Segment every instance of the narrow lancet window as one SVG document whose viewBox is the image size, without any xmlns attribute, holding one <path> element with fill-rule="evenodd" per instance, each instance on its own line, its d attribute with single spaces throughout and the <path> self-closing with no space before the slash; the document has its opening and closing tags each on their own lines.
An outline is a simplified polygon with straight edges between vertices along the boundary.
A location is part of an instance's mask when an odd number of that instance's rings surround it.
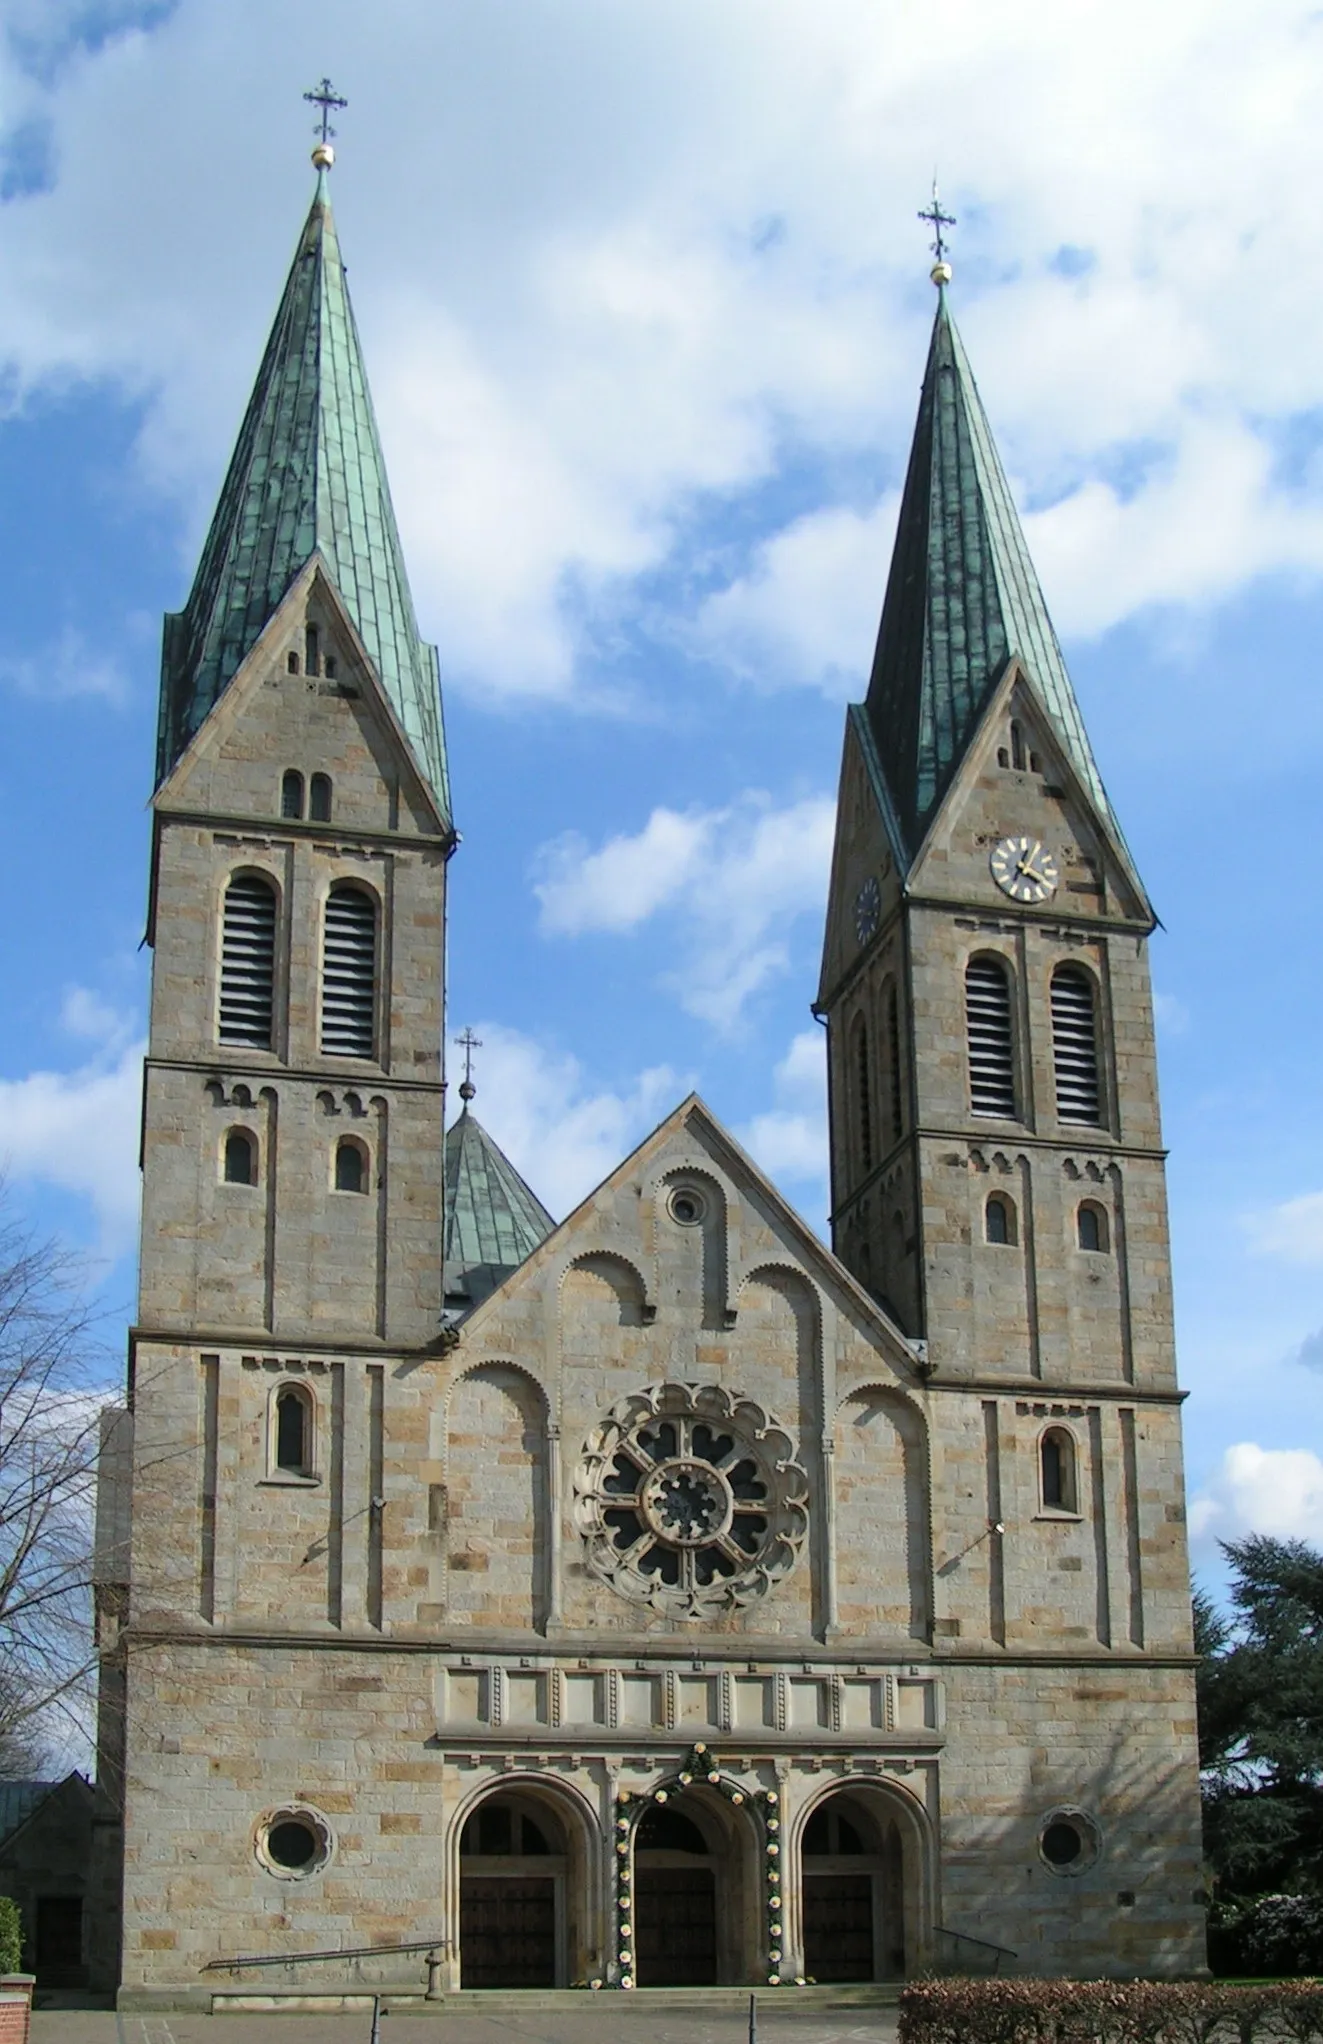
<svg viewBox="0 0 1323 2044">
<path fill-rule="evenodd" d="M 890 1090 L 891 1138 L 893 1143 L 899 1140 L 903 1124 L 902 1101 L 901 1052 L 898 996 L 894 980 L 888 989 L 887 1006 L 887 1031 Z"/>
<path fill-rule="evenodd" d="M 1041 1501 L 1044 1509 L 1071 1512 L 1078 1510 L 1074 1440 L 1064 1428 L 1051 1428 L 1043 1435 L 1040 1446 Z"/>
<path fill-rule="evenodd" d="M 985 1209 L 985 1238 L 989 1243 L 1001 1245 L 1012 1245 L 1016 1240 L 1014 1209 L 1009 1199 L 1002 1193 L 993 1193 L 988 1198 Z"/>
<path fill-rule="evenodd" d="M 320 669 L 318 629 L 315 625 L 308 624 L 305 633 L 305 670 L 308 676 L 317 676 Z"/>
<path fill-rule="evenodd" d="M 244 1129 L 233 1129 L 226 1135 L 223 1153 L 223 1178 L 226 1183 L 250 1186 L 257 1182 L 257 1149 L 253 1136 Z"/>
<path fill-rule="evenodd" d="M 376 904 L 362 887 L 350 883 L 334 885 L 327 898 L 324 923 L 321 1036 L 321 1051 L 336 1056 L 373 1058 L 376 1046 L 377 972 Z"/>
<path fill-rule="evenodd" d="M 299 819 L 303 817 L 304 803 L 304 783 L 302 774 L 298 770 L 290 769 L 283 774 L 281 789 L 281 816 L 285 819 Z"/>
<path fill-rule="evenodd" d="M 324 773 L 314 773 L 311 778 L 310 791 L 309 813 L 311 820 L 325 822 L 331 819 L 331 806 L 332 786 L 330 777 Z"/>
<path fill-rule="evenodd" d="M 855 1025 L 853 1041 L 856 1119 L 861 1169 L 867 1173 L 873 1162 L 873 1124 L 868 1031 L 863 1019 L 858 1019 Z"/>
<path fill-rule="evenodd" d="M 336 1148 L 334 1179 L 336 1191 L 360 1194 L 366 1191 L 366 1163 L 363 1148 L 355 1139 L 346 1137 L 341 1139 Z"/>
<path fill-rule="evenodd" d="M 271 883 L 258 874 L 246 873 L 233 877 L 224 898 L 218 1027 L 218 1038 L 222 1044 L 262 1049 L 272 1048 L 276 914 L 276 895 Z"/>
<path fill-rule="evenodd" d="M 971 1110 L 977 1116 L 1005 1119 L 1016 1118 L 1016 1099 L 1010 979 L 1004 964 L 993 956 L 971 958 L 967 966 L 965 990 Z"/>
<path fill-rule="evenodd" d="M 1051 982 L 1051 1007 L 1058 1118 L 1063 1122 L 1097 1125 L 1101 1122 L 1101 1111 L 1094 990 L 1090 976 L 1082 967 L 1066 964 L 1056 969 Z"/>
<path fill-rule="evenodd" d="M 1109 1246 L 1106 1214 L 1100 1206 L 1092 1202 L 1086 1202 L 1079 1207 L 1077 1215 L 1077 1236 L 1079 1248 L 1084 1251 L 1099 1253 L 1106 1252 Z"/>
<path fill-rule="evenodd" d="M 311 1403 L 306 1393 L 300 1386 L 286 1385 L 277 1394 L 275 1408 L 275 1468 L 281 1472 L 302 1475 L 311 1473 L 312 1462 L 311 1447 Z"/>
</svg>

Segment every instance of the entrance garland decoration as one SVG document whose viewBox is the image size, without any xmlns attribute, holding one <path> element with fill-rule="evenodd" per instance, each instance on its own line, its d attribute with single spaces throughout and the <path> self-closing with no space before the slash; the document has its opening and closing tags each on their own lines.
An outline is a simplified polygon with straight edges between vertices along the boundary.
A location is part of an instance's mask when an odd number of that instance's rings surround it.
<svg viewBox="0 0 1323 2044">
<path fill-rule="evenodd" d="M 633 1892 L 634 1837 L 641 1819 L 652 1805 L 662 1805 L 693 1784 L 704 1784 L 716 1790 L 735 1806 L 746 1806 L 756 1818 L 760 1835 L 764 1912 L 768 1955 L 767 1986 L 783 1985 L 784 1945 L 781 1886 L 781 1799 L 778 1791 L 751 1788 L 724 1772 L 705 1742 L 695 1743 L 684 1765 L 653 1788 L 639 1793 L 621 1789 L 615 1799 L 615 1877 L 617 1986 L 627 1990 L 636 1987 Z"/>
</svg>

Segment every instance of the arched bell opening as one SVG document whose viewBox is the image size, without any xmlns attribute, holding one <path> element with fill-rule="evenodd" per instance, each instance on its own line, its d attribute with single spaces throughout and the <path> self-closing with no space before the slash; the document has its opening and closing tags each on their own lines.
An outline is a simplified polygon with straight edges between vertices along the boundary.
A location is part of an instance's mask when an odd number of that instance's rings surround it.
<svg viewBox="0 0 1323 2044">
<path fill-rule="evenodd" d="M 463 1988 L 562 1987 L 587 1976 L 599 1963 L 600 1951 L 587 1918 L 587 1899 L 594 1890 L 587 1829 L 581 1813 L 562 1795 L 541 1784 L 521 1783 L 517 1789 L 500 1786 L 481 1798 L 464 1816 L 458 1837 L 459 1985 Z"/>
<path fill-rule="evenodd" d="M 637 1987 L 739 1984 L 760 1978 L 759 1842 L 756 1821 L 745 1802 L 738 1806 L 715 1790 L 696 1784 L 667 1792 L 665 1803 L 650 1801 L 636 1823 L 633 1838 L 632 1939 Z"/>
<path fill-rule="evenodd" d="M 879 1784 L 861 1783 L 826 1792 L 801 1819 L 798 1834 L 797 1920 L 791 1936 L 801 1955 L 799 1969 L 809 1980 L 838 1983 L 897 1980 L 915 1972 L 923 1964 L 929 1936 L 928 1888 L 931 1862 L 925 1824 L 910 1799 Z"/>
</svg>

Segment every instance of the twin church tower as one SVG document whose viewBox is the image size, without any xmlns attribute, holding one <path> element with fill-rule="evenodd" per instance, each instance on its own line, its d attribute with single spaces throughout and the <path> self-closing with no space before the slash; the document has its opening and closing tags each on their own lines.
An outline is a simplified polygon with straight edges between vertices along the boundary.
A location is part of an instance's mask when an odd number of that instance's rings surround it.
<svg viewBox="0 0 1323 2044">
<path fill-rule="evenodd" d="M 694 1096 L 557 1225 L 469 1110 L 443 1129 L 444 929 L 453 826 L 435 651 L 419 635 L 329 201 L 326 145 L 316 189 L 186 608 L 165 621 L 151 879 L 152 1004 L 144 1099 L 141 1287 L 126 1406 L 103 1458 L 101 1795 L 123 1900 L 104 1947 L 127 2007 L 223 2006 L 227 1996 L 471 1988 L 883 1982 L 932 1966 L 1077 1973 L 1191 1971 L 1203 1958 L 1193 1673 L 1163 1176 L 1146 948 L 1154 917 L 1101 781 L 938 269 L 937 309 L 871 680 L 848 718 L 818 1011 L 828 1027 L 833 1250 L 826 1249 Z"/>
</svg>

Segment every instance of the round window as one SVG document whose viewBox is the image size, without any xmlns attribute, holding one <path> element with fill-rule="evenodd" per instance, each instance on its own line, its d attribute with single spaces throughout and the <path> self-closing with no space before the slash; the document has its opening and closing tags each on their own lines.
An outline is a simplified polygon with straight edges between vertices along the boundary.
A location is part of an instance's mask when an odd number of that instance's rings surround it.
<svg viewBox="0 0 1323 2044">
<path fill-rule="evenodd" d="M 318 1872 L 330 1859 L 332 1841 L 328 1823 L 318 1812 L 303 1806 L 274 1811 L 258 1827 L 256 1842 L 258 1857 L 269 1871 L 281 1878 L 296 1879 Z"/>
<path fill-rule="evenodd" d="M 1082 1811 L 1069 1809 L 1052 1811 L 1042 1824 L 1039 1834 L 1039 1850 L 1044 1862 L 1055 1872 L 1062 1875 L 1074 1875 L 1085 1871 L 1096 1862 L 1100 1845 L 1099 1834 L 1092 1820 Z"/>
<path fill-rule="evenodd" d="M 703 1220 L 706 1209 L 705 1201 L 698 1189 L 682 1184 L 671 1191 L 667 1204 L 672 1219 L 682 1226 L 695 1226 Z"/>
</svg>

